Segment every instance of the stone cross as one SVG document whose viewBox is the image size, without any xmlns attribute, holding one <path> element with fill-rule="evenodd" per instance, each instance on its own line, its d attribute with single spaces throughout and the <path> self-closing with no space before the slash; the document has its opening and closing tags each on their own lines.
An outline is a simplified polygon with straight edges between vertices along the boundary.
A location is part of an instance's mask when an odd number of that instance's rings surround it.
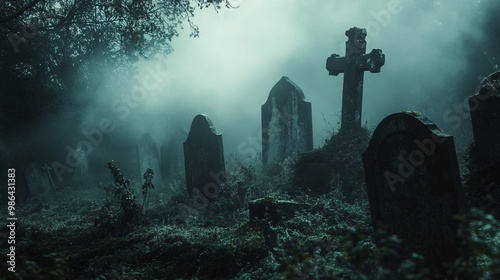
<svg viewBox="0 0 500 280">
<path fill-rule="evenodd" d="M 380 49 L 373 49 L 370 54 L 366 54 L 366 43 L 365 39 L 367 35 L 366 30 L 362 28 L 353 27 L 344 33 L 348 38 L 346 45 L 346 53 L 345 58 L 333 53 L 327 60 L 326 67 L 330 75 L 336 76 L 340 73 L 344 73 L 344 77 L 341 120 L 341 131 L 361 128 L 362 97 L 363 95 L 363 81 L 364 71 L 369 71 L 372 73 L 378 73 L 385 62 L 385 56 Z"/>
</svg>

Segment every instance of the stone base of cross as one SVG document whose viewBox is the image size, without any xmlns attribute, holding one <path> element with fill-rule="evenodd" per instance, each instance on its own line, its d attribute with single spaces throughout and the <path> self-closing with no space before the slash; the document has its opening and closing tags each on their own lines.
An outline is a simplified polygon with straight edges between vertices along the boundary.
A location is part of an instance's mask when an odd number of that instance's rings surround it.
<svg viewBox="0 0 500 280">
<path fill-rule="evenodd" d="M 353 27 L 344 33 L 348 38 L 346 45 L 346 53 L 345 58 L 333 53 L 327 60 L 326 67 L 330 75 L 336 76 L 340 73 L 344 73 L 343 96 L 342 101 L 341 132 L 348 131 L 361 128 L 362 96 L 363 98 L 363 83 L 364 71 L 369 71 L 372 73 L 378 73 L 385 62 L 385 56 L 380 49 L 374 49 L 368 54 L 366 54 L 366 39 L 367 34 L 364 28 Z"/>
</svg>

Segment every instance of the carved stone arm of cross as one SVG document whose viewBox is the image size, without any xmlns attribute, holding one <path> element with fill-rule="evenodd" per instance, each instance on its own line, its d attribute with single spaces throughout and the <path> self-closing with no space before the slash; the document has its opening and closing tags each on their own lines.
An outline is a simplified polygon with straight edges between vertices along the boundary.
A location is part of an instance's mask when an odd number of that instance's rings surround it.
<svg viewBox="0 0 500 280">
<path fill-rule="evenodd" d="M 374 49 L 368 54 L 363 54 L 358 57 L 353 57 L 356 69 L 359 70 L 368 71 L 368 70 L 372 73 L 379 73 L 381 68 L 385 63 L 385 55 L 383 54 L 381 49 Z M 341 57 L 337 54 L 332 54 L 327 60 L 327 70 L 329 71 L 329 75 L 333 75 L 336 76 L 341 73 L 344 73 L 348 62 L 347 62 L 345 57 Z"/>
<path fill-rule="evenodd" d="M 373 49 L 369 54 L 365 54 L 361 56 L 359 60 L 356 61 L 359 63 L 357 68 L 360 69 L 364 70 L 368 70 L 372 73 L 379 73 L 381 68 L 385 63 L 385 55 L 383 54 L 381 49 Z"/>
<path fill-rule="evenodd" d="M 339 74 L 344 72 L 346 63 L 346 58 L 344 57 L 339 57 L 341 56 L 337 54 L 333 54 L 328 58 L 327 59 L 327 64 L 326 68 L 329 72 L 329 75 L 333 75 L 336 76 Z"/>
</svg>

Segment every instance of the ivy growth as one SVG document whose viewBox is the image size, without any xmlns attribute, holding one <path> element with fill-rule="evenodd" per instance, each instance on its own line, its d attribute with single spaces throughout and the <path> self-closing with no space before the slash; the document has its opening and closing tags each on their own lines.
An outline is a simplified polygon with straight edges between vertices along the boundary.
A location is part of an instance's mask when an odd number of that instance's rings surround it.
<svg viewBox="0 0 500 280">
<path fill-rule="evenodd" d="M 118 223 L 125 224 L 136 222 L 138 217 L 141 215 L 141 206 L 136 201 L 136 197 L 133 190 L 130 185 L 131 181 L 125 178 L 118 167 L 111 160 L 107 165 L 115 181 L 104 186 L 99 185 L 99 188 L 104 189 L 106 192 L 105 202 L 102 208 L 102 213 L 99 220 L 96 220 L 95 225 L 104 225 L 113 226 Z M 119 207 L 115 207 L 117 203 Z"/>
<path fill-rule="evenodd" d="M 155 174 L 152 168 L 148 167 L 143 176 L 145 180 L 145 181 L 142 187 L 143 192 L 143 203 L 141 208 L 145 211 L 147 210 L 147 206 L 149 201 L 151 191 L 154 187 L 153 183 L 152 182 L 153 179 Z"/>
</svg>

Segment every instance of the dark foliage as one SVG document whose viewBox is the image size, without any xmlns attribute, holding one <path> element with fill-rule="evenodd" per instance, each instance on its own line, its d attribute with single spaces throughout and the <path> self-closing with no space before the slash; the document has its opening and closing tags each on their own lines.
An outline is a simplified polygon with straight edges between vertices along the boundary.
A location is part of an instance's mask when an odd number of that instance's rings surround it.
<svg viewBox="0 0 500 280">
<path fill-rule="evenodd" d="M 115 182 L 109 183 L 105 186 L 100 185 L 99 188 L 106 190 L 106 197 L 105 202 L 102 208 L 102 214 L 95 222 L 95 226 L 103 226 L 110 229 L 116 228 L 116 226 L 121 226 L 136 223 L 141 215 L 142 208 L 136 201 L 136 196 L 130 185 L 131 181 L 127 179 L 125 179 L 119 168 L 112 162 L 108 162 L 107 167 L 109 168 Z M 115 209 L 114 202 L 118 202 L 119 205 L 119 209 Z"/>
<path fill-rule="evenodd" d="M 264 173 L 258 163 L 244 165 L 231 158 L 224 189 L 217 200 L 202 208 L 196 208 L 185 190 L 185 185 L 178 182 L 171 186 L 173 194 L 170 198 L 160 195 L 150 201 L 150 206 L 145 214 L 135 199 L 134 191 L 143 189 L 147 193 L 152 172 L 145 172 L 145 189 L 128 181 L 112 161 L 108 165 L 114 180 L 105 187 L 107 195 L 103 197 L 101 192 L 65 189 L 61 192 L 33 199 L 18 209 L 24 224 L 18 228 L 18 234 L 24 237 L 17 246 L 30 259 L 21 259 L 19 270 L 34 279 L 62 279 L 66 276 L 71 279 L 322 279 L 499 279 L 500 273 L 500 225 L 494 217 L 475 208 L 455 218 L 462 224 L 458 233 L 469 252 L 454 262 L 446 264 L 446 275 L 433 275 L 426 265 L 425 258 L 417 253 L 401 258 L 402 241 L 396 236 L 390 235 L 383 229 L 373 233 L 367 199 L 360 196 L 349 202 L 341 190 L 341 181 L 331 180 L 330 192 L 316 197 L 294 196 L 295 202 L 313 205 L 272 223 L 268 221 L 249 222 L 249 201 L 259 198 L 291 199 L 285 190 L 292 178 L 294 166 L 290 159 L 280 166 L 281 173 L 270 177 Z M 334 141 L 351 139 L 338 134 Z M 60 276 L 46 274 L 52 270 Z M 93 225 L 97 218 L 98 226 Z"/>
<path fill-rule="evenodd" d="M 48 112 L 57 114 L 62 104 L 70 103 L 77 108 L 84 106 L 88 96 L 98 89 L 102 82 L 111 73 L 129 74 L 135 72 L 134 62 L 157 55 L 166 55 L 172 51 L 170 43 L 174 37 L 178 36 L 178 31 L 186 21 L 191 31 L 191 36 L 195 37 L 199 36 L 199 28 L 191 21 L 196 6 L 203 7 L 212 6 L 217 10 L 221 9 L 221 3 L 225 3 L 226 8 L 232 6 L 225 0 L 203 1 L 175 0 L 151 1 L 108 1 L 98 0 L 76 1 L 72 0 L 58 1 L 23 0 L 0 1 L 0 33 L 4 35 L 4 40 L 0 40 L 0 96 L 3 101 L 0 107 L 0 118 L 4 120 L 0 126 L 0 132 L 11 131 L 35 121 Z"/>
<path fill-rule="evenodd" d="M 146 180 L 145 181 L 142 187 L 143 201 L 142 207 L 141 208 L 145 211 L 147 210 L 147 206 L 149 201 L 150 195 L 151 190 L 155 188 L 152 182 L 153 179 L 155 174 L 152 168 L 147 168 L 147 169 L 142 177 Z"/>
<path fill-rule="evenodd" d="M 333 135 L 326 142 L 323 147 L 301 155 L 295 164 L 293 182 L 293 187 L 292 194 L 304 193 L 312 195 L 321 195 L 326 193 L 332 191 L 331 186 L 340 186 L 342 193 L 350 199 L 354 198 L 354 193 L 359 191 L 364 181 L 364 177 L 363 166 L 360 155 L 365 151 L 369 141 L 370 133 L 365 127 L 359 130 L 343 131 Z"/>
<path fill-rule="evenodd" d="M 469 146 L 465 156 L 466 158 L 466 165 L 468 172 L 465 177 L 466 183 L 465 192 L 470 205 L 484 210 L 489 213 L 493 214 L 497 219 L 500 218 L 500 161 L 485 163 L 481 162 L 478 158 L 478 152 L 474 142 L 472 141 Z"/>
</svg>

